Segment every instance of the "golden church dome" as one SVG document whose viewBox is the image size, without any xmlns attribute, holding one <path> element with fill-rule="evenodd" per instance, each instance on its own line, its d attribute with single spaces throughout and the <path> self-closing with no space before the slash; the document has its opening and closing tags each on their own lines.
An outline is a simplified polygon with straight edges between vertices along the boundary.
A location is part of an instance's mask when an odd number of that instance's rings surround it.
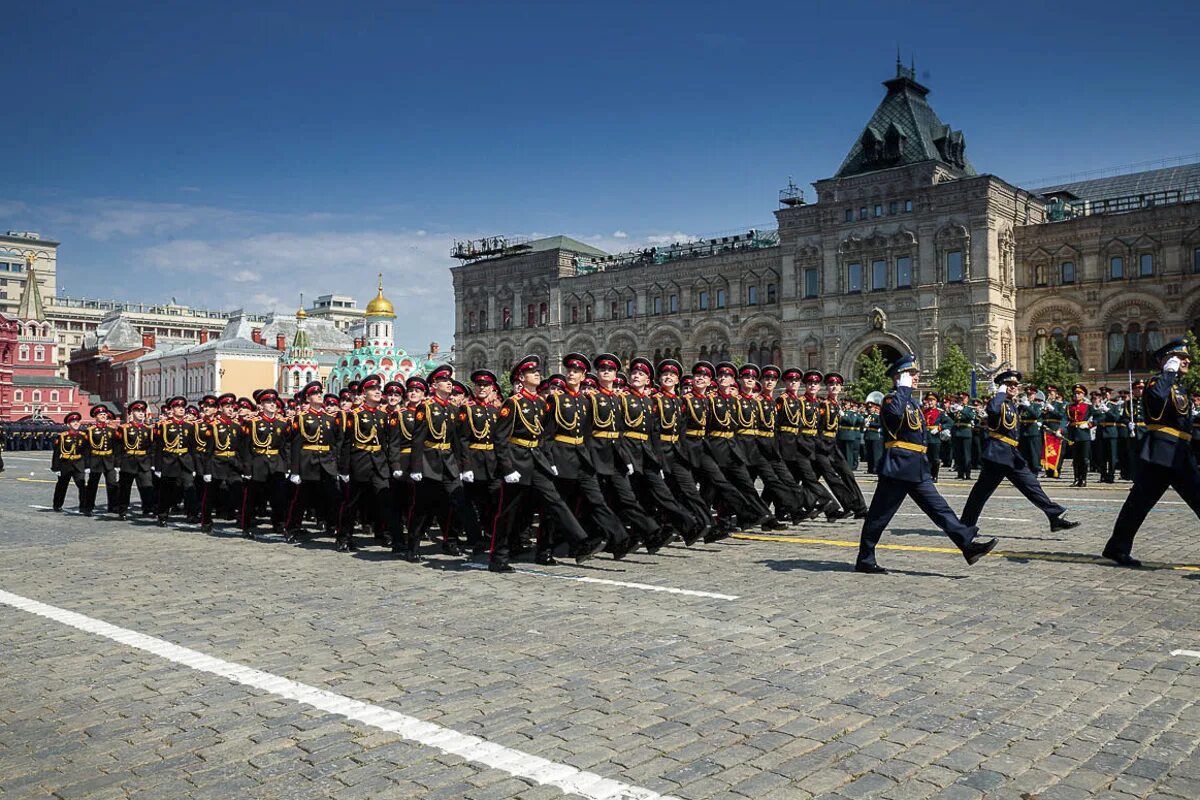
<svg viewBox="0 0 1200 800">
<path fill-rule="evenodd" d="M 393 304 L 384 296 L 382 288 L 382 273 L 379 277 L 378 295 L 368 305 L 366 309 L 366 317 L 395 317 L 395 312 Z"/>
<path fill-rule="evenodd" d="M 306 312 L 303 308 L 297 310 L 295 315 L 297 319 L 304 319 L 308 316 Z"/>
</svg>

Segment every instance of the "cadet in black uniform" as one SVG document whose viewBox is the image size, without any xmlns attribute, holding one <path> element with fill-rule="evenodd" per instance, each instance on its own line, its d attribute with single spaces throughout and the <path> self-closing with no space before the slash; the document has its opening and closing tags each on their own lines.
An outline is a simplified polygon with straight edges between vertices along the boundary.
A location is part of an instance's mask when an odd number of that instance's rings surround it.
<svg viewBox="0 0 1200 800">
<path fill-rule="evenodd" d="M 111 416 L 107 406 L 97 405 L 91 408 L 90 415 L 95 421 L 86 432 L 90 453 L 88 464 L 90 474 L 87 481 L 85 498 L 80 510 L 83 515 L 91 516 L 94 511 L 100 477 L 104 478 L 106 486 L 106 508 L 111 513 L 116 513 L 119 504 L 118 500 L 120 465 L 120 456 L 116 449 L 119 445 L 119 440 L 109 425 Z"/>
<path fill-rule="evenodd" d="M 920 375 L 915 358 L 912 354 L 902 357 L 890 367 L 887 374 L 896 380 L 895 390 L 884 398 L 881 412 L 885 440 L 885 451 L 879 467 L 877 486 L 862 530 L 855 570 L 864 573 L 887 573 L 876 561 L 875 548 L 882 534 L 905 498 L 909 497 L 959 547 L 968 563 L 972 565 L 995 547 L 996 539 L 976 543 L 977 527 L 965 525 L 958 519 L 932 483 L 926 452 L 926 426 L 921 410 L 911 397 Z"/>
<path fill-rule="evenodd" d="M 797 368 L 787 368 L 782 375 L 787 390 L 775 400 L 777 440 L 781 455 L 794 480 L 806 491 L 811 499 L 812 505 L 808 518 L 813 520 L 823 512 L 829 519 L 837 519 L 850 513 L 844 515 L 834 497 L 820 482 L 814 463 L 816 456 L 816 441 L 819 412 L 814 395 L 812 406 L 806 405 L 802 392 L 805 374 Z M 820 373 L 814 373 L 815 385 L 820 383 Z"/>
<path fill-rule="evenodd" d="M 214 526 L 213 519 L 235 518 L 244 498 L 243 485 L 248 469 L 249 452 L 248 437 L 237 414 L 238 397 L 231 393 L 224 393 L 218 399 L 218 414 L 211 420 L 200 424 L 198 437 L 203 443 L 202 449 L 193 453 L 197 473 L 201 478 L 203 490 L 200 513 L 200 528 L 202 532 L 211 532 Z M 243 535 L 253 538 L 253 533 L 243 529 Z"/>
<path fill-rule="evenodd" d="M 728 533 L 718 532 L 713 524 L 710 507 L 698 490 L 698 484 L 703 482 L 703 477 L 694 473 L 688 452 L 682 407 L 684 402 L 676 393 L 682 374 L 682 365 L 676 359 L 664 359 L 656 367 L 660 391 L 653 397 L 653 411 L 656 429 L 663 458 L 665 481 L 675 500 L 688 508 L 695 517 L 702 521 L 702 527 L 694 534 L 683 536 L 684 544 L 690 546 L 701 538 L 710 543 L 726 537 Z"/>
<path fill-rule="evenodd" d="M 519 532 L 516 523 L 522 518 L 526 505 L 540 500 L 542 515 L 553 517 L 556 528 L 575 549 L 577 564 L 588 560 L 605 547 L 606 541 L 602 536 L 588 537 L 559 494 L 552 480 L 557 471 L 542 448 L 544 401 L 534 392 L 541 379 L 541 358 L 530 354 L 517 363 L 511 374 L 515 392 L 504 403 L 498 413 L 495 443 L 498 466 L 504 482 L 501 486 L 496 519 L 492 531 L 489 570 L 495 572 L 513 572 L 508 555 Z"/>
<path fill-rule="evenodd" d="M 191 448 L 195 423 L 186 420 L 187 400 L 180 395 L 168 400 L 167 405 L 169 416 L 159 421 L 155 427 L 152 443 L 154 474 L 158 482 L 156 486 L 157 514 L 159 527 L 165 527 L 171 510 L 179 501 L 184 491 L 184 477 L 192 478 L 194 470 Z"/>
<path fill-rule="evenodd" d="M 254 391 L 254 400 L 259 406 L 258 418 L 251 418 L 244 424 L 247 459 L 239 521 L 244 536 L 253 539 L 257 513 L 264 499 L 268 501 L 273 532 L 284 533 L 287 516 L 287 476 L 289 465 L 288 435 L 290 423 L 279 415 L 280 399 L 274 389 Z"/>
<path fill-rule="evenodd" d="M 115 431 L 120 444 L 119 479 L 116 511 L 122 520 L 127 518 L 132 489 L 136 481 L 141 502 L 141 517 L 151 516 L 155 508 L 152 447 L 153 429 L 145 423 L 147 404 L 136 399 L 127 406 L 128 421 Z"/>
<path fill-rule="evenodd" d="M 339 513 L 338 552 L 356 551 L 353 534 L 360 508 L 372 522 L 373 530 L 389 530 L 387 515 L 389 509 L 386 503 L 390 477 L 402 477 L 403 469 L 394 451 L 393 440 L 396 421 L 381 406 L 383 381 L 379 375 L 370 375 L 357 384 L 363 394 L 363 406 L 345 413 L 339 460 L 339 476 L 345 485 L 342 505 Z"/>
<path fill-rule="evenodd" d="M 739 515 L 739 526 L 744 528 L 756 526 L 766 531 L 783 530 L 787 528 L 787 524 L 780 521 L 773 515 L 756 489 L 754 481 L 747 468 L 746 456 L 736 441 L 738 423 L 735 419 L 736 410 L 739 406 L 736 366 L 730 362 L 721 362 L 715 366 L 715 376 L 718 386 L 718 391 L 707 397 L 707 413 L 706 444 L 713 459 L 753 513 L 752 518 L 744 519 Z M 694 375 L 697 386 L 703 385 L 706 375 Z"/>
<path fill-rule="evenodd" d="M 496 514 L 496 502 L 501 478 L 495 452 L 495 436 L 500 387 L 498 377 L 488 369 L 473 371 L 470 378 L 474 388 L 474 398 L 460 409 L 458 413 L 460 437 L 465 447 L 461 477 L 467 501 L 471 504 L 482 529 L 490 533 Z M 480 555 L 487 552 L 487 543 L 481 541 L 472 545 L 471 555 Z"/>
<path fill-rule="evenodd" d="M 285 542 L 295 542 L 302 531 L 305 514 L 311 508 L 323 522 L 325 533 L 332 533 L 336 526 L 339 498 L 337 490 L 337 461 L 342 430 L 338 418 L 326 412 L 322 386 L 318 380 L 306 385 L 300 392 L 308 405 L 301 408 L 291 422 L 289 458 L 289 480 L 293 488 L 285 522 Z"/>
<path fill-rule="evenodd" d="M 789 473 L 786 479 L 780 475 L 784 471 L 780 462 L 778 472 L 775 464 L 768 460 L 759 444 L 762 426 L 760 397 L 757 393 L 760 371 L 757 365 L 748 362 L 738 369 L 738 393 L 730 398 L 735 428 L 734 446 L 740 450 L 744 464 L 752 479 L 762 481 L 764 488 L 761 499 L 774 507 L 775 516 L 781 523 L 791 520 L 798 521 L 807 515 L 801 509 L 802 504 L 800 494 Z"/>
<path fill-rule="evenodd" d="M 818 402 L 817 434 L 815 438 L 817 464 L 828 485 L 843 508 L 841 517 L 852 516 L 859 518 L 864 517 L 867 509 L 864 497 L 840 450 L 836 447 L 836 438 L 840 420 L 840 409 L 839 394 L 845 379 L 839 374 L 833 371 L 824 376 L 826 398 Z M 807 385 L 810 376 L 821 374 L 809 372 L 805 377 Z M 815 395 L 809 394 L 804 401 L 809 404 L 808 398 Z"/>
<path fill-rule="evenodd" d="M 67 429 L 58 434 L 54 439 L 50 469 L 57 479 L 53 495 L 52 507 L 55 512 L 61 511 L 69 483 L 74 482 L 78 491 L 80 508 L 83 508 L 87 491 L 86 482 L 90 474 L 88 464 L 89 454 L 88 437 L 80 428 L 82 417 L 78 412 L 71 412 L 64 417 Z"/>
<path fill-rule="evenodd" d="M 1162 372 L 1149 380 L 1143 397 L 1146 428 L 1136 476 L 1102 554 L 1122 566 L 1141 567 L 1141 562 L 1131 556 L 1134 538 L 1149 511 L 1161 498 L 1167 487 L 1172 487 L 1200 518 L 1200 470 L 1189 446 L 1194 436 L 1191 399 L 1182 385 L 1182 378 L 1190 372 L 1191 359 L 1185 339 L 1176 339 L 1155 352 L 1155 357 L 1162 365 Z"/>
<path fill-rule="evenodd" d="M 985 504 L 1003 479 L 1007 479 L 1049 519 L 1051 532 L 1077 527 L 1079 522 L 1066 519 L 1066 509 L 1049 499 L 1038 482 L 1020 451 L 1020 409 L 1015 401 L 1022 376 L 1018 371 L 1008 370 L 995 376 L 996 392 L 988 404 L 986 414 L 988 437 L 983 449 L 980 473 L 969 495 L 961 516 L 962 524 L 975 525 Z"/>
</svg>

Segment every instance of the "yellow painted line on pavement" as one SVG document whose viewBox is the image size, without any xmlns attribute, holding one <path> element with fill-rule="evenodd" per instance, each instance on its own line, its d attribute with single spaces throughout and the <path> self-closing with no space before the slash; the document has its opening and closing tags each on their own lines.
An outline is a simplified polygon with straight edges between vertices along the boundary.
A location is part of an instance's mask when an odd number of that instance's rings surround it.
<svg viewBox="0 0 1200 800">
<path fill-rule="evenodd" d="M 21 482 L 43 483 L 52 484 L 57 483 L 57 480 L 44 479 L 21 477 L 14 479 Z"/>
<path fill-rule="evenodd" d="M 1110 560 L 1097 556 L 1045 553 L 1030 551 L 1012 551 L 994 550 L 987 557 L 999 557 L 1017 560 L 1037 560 L 1076 563 L 1092 563 L 1107 564 Z M 745 534 L 733 534 L 731 538 L 758 541 L 778 541 L 790 543 L 822 545 L 846 548 L 858 548 L 859 542 L 855 540 L 827 539 L 821 538 Z M 962 555 L 958 548 L 880 543 L 876 549 L 915 552 L 926 552 Z M 1200 565 L 1178 564 L 1144 561 L 1145 568 L 1200 572 Z"/>
</svg>

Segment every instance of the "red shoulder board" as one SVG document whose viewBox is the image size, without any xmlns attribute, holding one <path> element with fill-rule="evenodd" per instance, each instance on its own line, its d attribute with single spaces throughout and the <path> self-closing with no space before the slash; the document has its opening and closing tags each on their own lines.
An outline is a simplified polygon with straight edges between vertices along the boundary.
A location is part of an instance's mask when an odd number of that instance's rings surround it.
<svg viewBox="0 0 1200 800">
<path fill-rule="evenodd" d="M 499 412 L 501 416 L 507 417 L 511 413 L 508 405 L 505 405 Z"/>
</svg>

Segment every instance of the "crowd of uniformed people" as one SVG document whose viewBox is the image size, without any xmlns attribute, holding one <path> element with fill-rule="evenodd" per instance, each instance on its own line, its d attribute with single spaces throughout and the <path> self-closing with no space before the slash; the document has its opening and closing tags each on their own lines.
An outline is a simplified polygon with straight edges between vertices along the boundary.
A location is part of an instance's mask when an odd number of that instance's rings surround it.
<svg viewBox="0 0 1200 800">
<path fill-rule="evenodd" d="M 1094 470 L 1102 479 L 1161 480 L 1164 475 L 1145 468 L 1148 458 L 1181 458 L 1179 492 L 1197 509 L 1191 429 L 1198 410 L 1177 379 L 1190 365 L 1185 348 L 1168 346 L 1159 352 L 1168 369 L 1119 398 L 1102 388 L 1087 401 L 1085 387 L 1075 386 L 1070 404 L 1053 388 L 1022 387 L 1019 372 L 1000 373 L 990 401 L 919 395 L 916 359 L 908 355 L 891 366 L 895 389 L 859 404 L 842 399 L 843 377 L 835 373 L 731 363 L 630 360 L 626 370 L 617 355 L 568 353 L 559 373 L 549 375 L 539 356 L 526 356 L 511 368 L 507 395 L 493 371 L 474 370 L 462 384 L 449 364 L 401 383 L 371 375 L 332 395 L 315 381 L 287 399 L 267 388 L 245 397 L 172 398 L 157 410 L 135 400 L 117 422 L 105 405 L 93 408 L 89 427 L 74 413 L 53 443 L 54 510 L 61 510 L 70 484 L 78 486 L 80 513 L 95 514 L 99 482 L 106 483 L 106 512 L 123 520 L 136 513 L 165 527 L 175 515 L 207 532 L 230 523 L 251 539 L 267 526 L 290 543 L 314 535 L 332 535 L 340 551 L 353 551 L 364 534 L 408 561 L 421 561 L 420 546 L 435 528 L 442 553 L 487 556 L 489 570 L 507 572 L 514 556 L 529 548 L 538 564 L 554 564 L 564 553 L 581 562 L 606 552 L 616 560 L 641 547 L 652 554 L 673 541 L 713 543 L 739 530 L 779 531 L 806 520 L 864 519 L 858 571 L 884 572 L 874 561 L 874 545 L 904 496 L 911 497 L 974 563 L 996 544 L 976 540 L 978 512 L 999 483 L 1006 478 L 1046 514 L 1054 531 L 1078 525 L 1044 494 L 1036 478 L 1043 467 L 1053 477 L 1059 462 L 1044 457 L 1043 437 L 1064 438 L 1077 468 L 1077 486 Z M 961 518 L 954 515 L 933 486 L 943 465 L 976 482 Z M 870 510 L 854 476 L 860 458 L 879 479 Z M 1124 536 L 1104 554 L 1125 565 L 1137 565 Z M 1173 436 L 1179 452 L 1159 443 Z M 135 484 L 141 504 L 131 504 Z"/>
</svg>

